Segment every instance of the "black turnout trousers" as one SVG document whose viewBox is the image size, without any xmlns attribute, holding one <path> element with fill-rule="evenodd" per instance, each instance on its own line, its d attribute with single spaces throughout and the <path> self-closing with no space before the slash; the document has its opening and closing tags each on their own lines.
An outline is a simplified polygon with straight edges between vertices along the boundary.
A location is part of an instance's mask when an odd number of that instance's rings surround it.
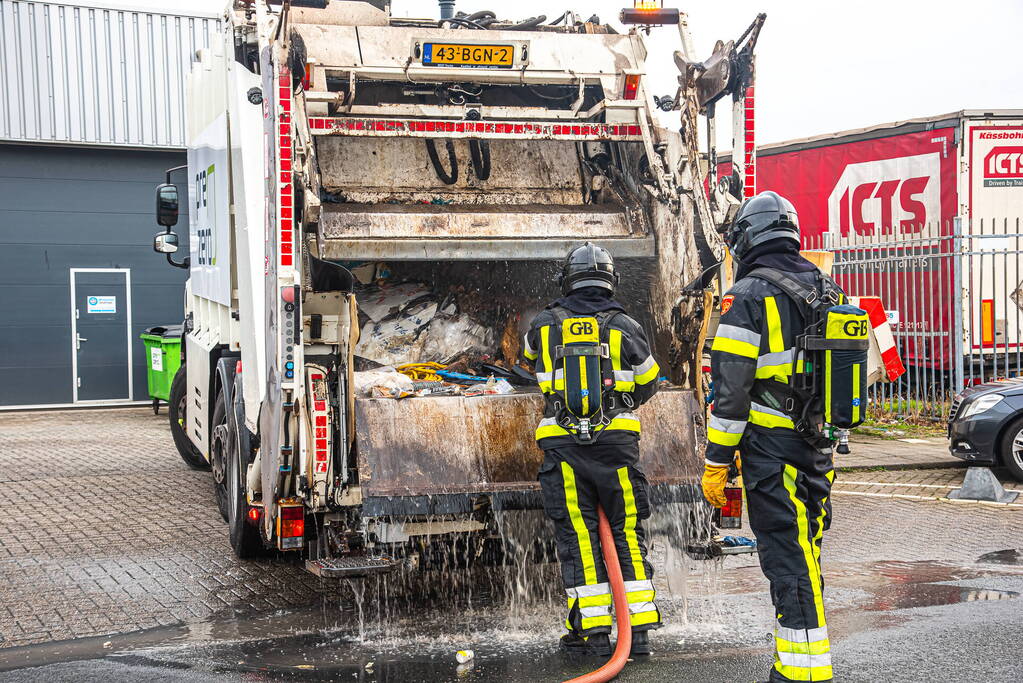
<svg viewBox="0 0 1023 683">
<path fill-rule="evenodd" d="M 565 624 L 568 631 L 583 635 L 610 632 L 612 623 L 612 595 L 598 537 L 598 505 L 602 507 L 610 524 L 623 574 L 633 630 L 646 630 L 659 627 L 661 623 L 652 582 L 653 570 L 647 559 L 647 550 L 642 523 L 650 514 L 647 479 L 638 468 L 639 450 L 638 441 L 623 443 L 600 443 L 592 445 L 569 445 L 547 449 L 538 477 L 541 487 L 546 513 L 555 526 L 556 542 L 563 580 L 567 595 L 568 615 Z"/>
<path fill-rule="evenodd" d="M 777 618 L 775 638 L 776 655 L 770 681 L 832 681 L 832 671 L 829 642 L 822 598 L 821 546 L 823 533 L 830 525 L 832 516 L 830 494 L 834 473 L 831 449 L 817 449 L 791 430 L 750 427 L 740 443 L 743 479 L 747 497 L 750 525 L 757 539 L 761 566 L 770 583 L 770 591 Z"/>
</svg>

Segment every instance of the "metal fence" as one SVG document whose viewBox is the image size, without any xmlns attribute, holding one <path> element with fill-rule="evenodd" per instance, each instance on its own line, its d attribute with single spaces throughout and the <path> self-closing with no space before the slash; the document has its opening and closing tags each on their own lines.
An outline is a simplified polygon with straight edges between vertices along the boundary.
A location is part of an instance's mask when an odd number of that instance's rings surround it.
<svg viewBox="0 0 1023 683">
<path fill-rule="evenodd" d="M 896 382 L 875 384 L 871 390 L 870 413 L 875 417 L 946 419 L 953 397 L 966 386 L 1019 374 L 1023 359 L 1021 324 L 1023 317 L 1023 279 L 1020 266 L 1021 245 L 1021 218 L 961 219 L 942 224 L 907 226 L 881 234 L 861 235 L 851 230 L 846 236 L 827 232 L 804 243 L 804 248 L 828 250 L 834 254 L 833 275 L 850 296 L 880 296 L 889 317 L 889 322 L 907 373 Z"/>
</svg>

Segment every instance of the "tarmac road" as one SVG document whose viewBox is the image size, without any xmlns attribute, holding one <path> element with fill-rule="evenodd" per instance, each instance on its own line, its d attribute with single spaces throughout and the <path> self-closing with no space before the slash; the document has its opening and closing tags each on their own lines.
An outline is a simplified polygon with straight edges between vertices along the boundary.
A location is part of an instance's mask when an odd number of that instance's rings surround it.
<svg viewBox="0 0 1023 683">
<path fill-rule="evenodd" d="M 298 563 L 279 559 L 242 563 L 230 556 L 207 473 L 186 470 L 173 452 L 162 418 L 130 410 L 0 416 L 0 510 L 0 596 L 0 681 L 238 681 L 305 680 L 405 682 L 430 681 L 560 681 L 596 667 L 600 662 L 568 659 L 556 650 L 561 607 L 556 580 L 540 581 L 549 597 L 495 592 L 464 577 L 442 576 L 443 592 L 427 595 L 414 586 L 324 582 L 302 571 Z M 1023 550 L 1023 508 L 931 501 L 921 493 L 941 495 L 963 475 L 955 470 L 840 473 L 834 496 L 835 524 L 824 538 L 826 597 L 837 681 L 1023 681 Z M 654 657 L 629 664 L 620 681 L 752 681 L 765 678 L 770 664 L 771 605 L 755 559 L 744 556 L 703 564 L 674 556 L 660 539 L 653 542 L 666 627 L 653 635 Z M 476 659 L 460 668 L 453 656 L 458 649 L 474 649 Z M 25 506 L 58 492 L 59 505 Z M 32 455 L 46 454 L 44 470 Z M 54 430 L 54 415 L 68 423 Z"/>
</svg>

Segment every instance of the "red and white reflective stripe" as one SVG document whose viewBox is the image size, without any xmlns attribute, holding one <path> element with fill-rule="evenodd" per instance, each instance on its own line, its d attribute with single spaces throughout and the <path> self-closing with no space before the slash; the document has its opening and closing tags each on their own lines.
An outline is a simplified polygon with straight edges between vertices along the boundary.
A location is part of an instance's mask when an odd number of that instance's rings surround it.
<svg viewBox="0 0 1023 683">
<path fill-rule="evenodd" d="M 750 85 L 746 90 L 744 100 L 744 163 L 745 175 L 743 189 L 744 198 L 749 198 L 756 195 L 756 158 L 755 135 L 755 113 L 754 86 Z"/>
<path fill-rule="evenodd" d="M 311 415 L 313 423 L 313 462 L 314 474 L 327 474 L 330 449 L 330 436 L 327 403 L 322 400 L 314 400 Z M 325 378 L 321 373 L 313 372 L 309 376 L 311 386 L 315 389 L 323 386 Z"/>
<path fill-rule="evenodd" d="M 278 151 L 280 172 L 278 205 L 280 230 L 279 263 L 281 267 L 293 267 L 295 250 L 293 237 L 294 233 L 293 224 L 294 199 L 292 177 L 292 146 L 291 123 L 292 90 L 290 69 L 286 66 L 281 66 L 278 73 Z"/>
<path fill-rule="evenodd" d="M 461 121 L 414 119 L 370 119 L 327 117 L 310 117 L 309 123 L 312 134 L 375 137 L 400 137 L 445 138 L 458 137 L 488 139 L 534 139 L 642 141 L 642 128 L 636 124 L 612 124 L 546 123 L 483 121 Z"/>
<path fill-rule="evenodd" d="M 880 298 L 864 296 L 862 297 L 849 297 L 851 303 L 867 312 L 874 336 L 878 346 L 887 378 L 892 381 L 905 374 L 906 370 L 898 352 L 885 309 Z"/>
</svg>

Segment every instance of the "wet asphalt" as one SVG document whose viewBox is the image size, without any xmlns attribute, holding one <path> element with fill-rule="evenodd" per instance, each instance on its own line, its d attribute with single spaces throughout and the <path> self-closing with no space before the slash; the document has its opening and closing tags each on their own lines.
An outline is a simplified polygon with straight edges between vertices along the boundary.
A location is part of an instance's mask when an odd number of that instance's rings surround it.
<svg viewBox="0 0 1023 683">
<path fill-rule="evenodd" d="M 330 628 L 308 628 L 325 617 L 310 610 L 281 611 L 272 614 L 234 615 L 203 623 L 173 626 L 109 638 L 103 637 L 0 650 L 0 681 L 286 681 L 290 680 L 424 683 L 443 681 L 506 681 L 510 683 L 567 680 L 601 664 L 600 660 L 564 656 L 554 646 L 557 634 L 546 614 L 520 614 L 513 623 L 486 607 L 451 613 L 423 606 L 399 609 L 385 621 L 359 620 L 353 612 Z M 1020 552 L 1010 549 L 963 566 L 930 562 L 848 566 L 829 592 L 836 681 L 1023 681 L 1023 566 Z M 740 585 L 721 585 L 726 592 L 708 599 L 692 597 L 666 628 L 654 634 L 655 655 L 630 662 L 617 680 L 625 682 L 748 681 L 765 680 L 772 658 L 766 618 L 771 609 L 765 592 L 728 592 Z M 453 653 L 470 647 L 476 655 L 468 664 L 458 665 Z M 703 618 L 684 623 L 694 612 Z"/>
</svg>

